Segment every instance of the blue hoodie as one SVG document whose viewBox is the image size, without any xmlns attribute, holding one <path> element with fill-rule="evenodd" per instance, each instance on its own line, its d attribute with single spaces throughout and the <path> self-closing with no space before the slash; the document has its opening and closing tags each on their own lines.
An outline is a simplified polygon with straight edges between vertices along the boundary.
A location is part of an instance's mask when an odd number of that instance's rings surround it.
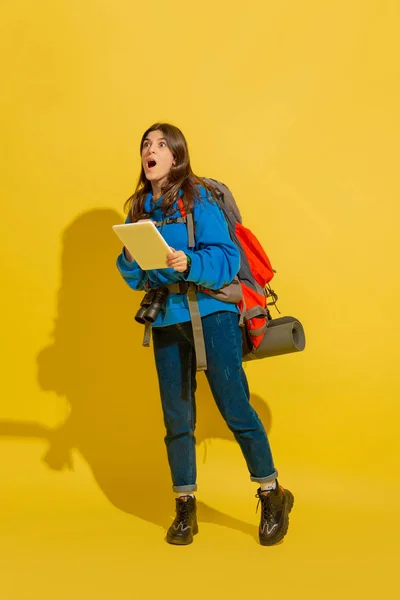
<svg viewBox="0 0 400 600">
<path fill-rule="evenodd" d="M 191 267 L 187 277 L 171 268 L 143 271 L 136 262 L 127 261 L 123 251 L 117 258 L 117 267 L 127 284 L 134 290 L 146 290 L 146 286 L 153 288 L 183 281 L 193 282 L 206 288 L 216 290 L 231 282 L 239 271 L 240 263 L 239 250 L 231 240 L 225 218 L 219 206 L 208 197 L 205 187 L 198 187 L 200 200 L 196 200 L 193 209 L 193 216 L 195 227 L 195 247 L 192 251 L 188 247 L 188 236 L 186 223 L 173 223 L 157 227 L 169 246 L 186 253 L 191 259 Z M 191 321 L 186 294 L 169 294 L 165 304 L 165 310 L 161 311 L 153 326 L 158 327 Z M 196 292 L 201 317 L 223 310 L 227 311 L 238 312 L 236 305 L 218 300 L 203 292 Z M 175 212 L 167 217 L 161 210 L 162 196 L 154 203 L 150 192 L 145 198 L 144 209 L 153 221 L 157 222 L 181 216 L 176 201 L 174 205 Z M 179 198 L 184 194 L 180 189 Z"/>
</svg>

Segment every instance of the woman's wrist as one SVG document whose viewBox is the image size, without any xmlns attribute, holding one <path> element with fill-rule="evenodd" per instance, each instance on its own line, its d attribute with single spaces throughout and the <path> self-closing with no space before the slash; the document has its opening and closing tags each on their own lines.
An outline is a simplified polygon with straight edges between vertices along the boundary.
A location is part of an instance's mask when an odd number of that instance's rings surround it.
<svg viewBox="0 0 400 600">
<path fill-rule="evenodd" d="M 184 277 L 187 277 L 189 275 L 191 267 L 191 258 L 186 253 L 187 261 L 187 267 L 186 269 L 183 273 Z"/>
</svg>

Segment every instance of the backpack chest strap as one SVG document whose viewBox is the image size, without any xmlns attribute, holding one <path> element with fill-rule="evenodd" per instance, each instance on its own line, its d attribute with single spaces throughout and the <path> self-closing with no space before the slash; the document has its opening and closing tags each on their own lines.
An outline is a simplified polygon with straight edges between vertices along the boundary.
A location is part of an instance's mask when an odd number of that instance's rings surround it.
<svg viewBox="0 0 400 600">
<path fill-rule="evenodd" d="M 195 245 L 194 234 L 194 227 L 193 216 L 191 212 L 187 216 L 183 216 L 174 218 L 168 218 L 162 221 L 153 221 L 156 227 L 161 227 L 164 225 L 169 224 L 182 223 L 186 223 L 187 227 L 188 237 L 188 248 L 193 249 Z"/>
<path fill-rule="evenodd" d="M 187 221 L 186 217 L 178 217 L 174 218 L 168 218 L 162 221 L 153 221 L 154 225 L 157 227 L 161 227 L 166 224 L 184 223 L 188 222 Z"/>
</svg>

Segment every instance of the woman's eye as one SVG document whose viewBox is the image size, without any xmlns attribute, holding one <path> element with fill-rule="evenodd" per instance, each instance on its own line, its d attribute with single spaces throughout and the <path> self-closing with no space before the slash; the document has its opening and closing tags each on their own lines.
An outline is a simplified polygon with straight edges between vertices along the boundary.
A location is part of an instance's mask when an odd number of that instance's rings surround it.
<svg viewBox="0 0 400 600">
<path fill-rule="evenodd" d="M 161 142 L 160 145 L 161 146 L 166 146 L 166 143 L 165 142 Z"/>
</svg>

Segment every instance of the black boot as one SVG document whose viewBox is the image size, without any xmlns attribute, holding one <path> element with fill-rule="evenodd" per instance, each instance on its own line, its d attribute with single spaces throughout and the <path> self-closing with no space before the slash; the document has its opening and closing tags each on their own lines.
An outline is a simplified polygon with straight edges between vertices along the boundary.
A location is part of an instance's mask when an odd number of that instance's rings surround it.
<svg viewBox="0 0 400 600">
<path fill-rule="evenodd" d="M 263 494 L 260 487 L 257 491 L 256 497 L 260 499 L 257 505 L 257 511 L 260 501 L 262 506 L 259 530 L 259 538 L 261 545 L 269 546 L 278 543 L 284 537 L 287 532 L 289 523 L 289 514 L 293 506 L 294 498 L 291 492 L 280 487 L 277 480 L 276 489 L 271 491 L 267 494 Z"/>
<path fill-rule="evenodd" d="M 186 545 L 193 542 L 193 535 L 198 534 L 197 513 L 196 498 L 189 496 L 185 496 L 176 499 L 176 516 L 167 533 L 167 542 L 171 544 L 182 545 Z"/>
</svg>

